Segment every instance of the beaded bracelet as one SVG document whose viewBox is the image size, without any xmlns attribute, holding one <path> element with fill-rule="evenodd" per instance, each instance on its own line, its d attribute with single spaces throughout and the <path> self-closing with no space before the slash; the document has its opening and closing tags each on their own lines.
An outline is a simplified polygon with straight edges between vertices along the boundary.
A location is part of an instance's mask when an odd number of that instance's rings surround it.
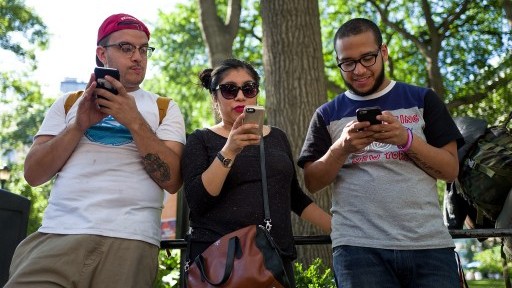
<svg viewBox="0 0 512 288">
<path fill-rule="evenodd" d="M 412 144 L 413 140 L 413 134 L 411 129 L 406 127 L 408 133 L 408 137 L 407 142 L 405 145 L 397 145 L 397 147 L 400 151 L 405 152 L 407 152 L 410 148 Z"/>
</svg>

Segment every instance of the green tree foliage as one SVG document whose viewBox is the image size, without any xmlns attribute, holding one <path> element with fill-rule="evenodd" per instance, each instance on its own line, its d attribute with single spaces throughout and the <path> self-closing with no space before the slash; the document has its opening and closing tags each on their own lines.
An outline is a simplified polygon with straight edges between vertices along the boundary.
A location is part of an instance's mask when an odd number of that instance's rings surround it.
<svg viewBox="0 0 512 288">
<path fill-rule="evenodd" d="M 36 57 L 33 48 L 46 49 L 48 44 L 49 39 L 46 30 L 47 28 L 40 17 L 31 9 L 25 6 L 24 0 L 0 0 L 0 49 L 10 51 L 16 55 L 23 61 L 28 61 L 35 64 Z"/>
<path fill-rule="evenodd" d="M 332 39 L 337 28 L 344 22 L 354 17 L 364 17 L 374 20 L 382 28 L 384 41 L 390 50 L 390 59 L 386 68 L 389 76 L 395 80 L 413 83 L 422 86 L 429 86 L 428 63 L 420 48 L 420 44 L 428 47 L 435 37 L 443 37 L 438 59 L 443 85 L 446 89 L 444 99 L 454 116 L 468 115 L 487 119 L 491 123 L 495 123 L 504 118 L 512 103 L 512 97 L 506 94 L 512 84 L 511 61 L 511 29 L 500 1 L 496 0 L 471 1 L 465 0 L 444 1 L 440 0 L 409 1 L 379 0 L 358 0 L 349 2 L 329 0 L 321 0 L 322 12 L 321 16 L 323 38 L 328 79 L 330 84 L 329 89 L 331 97 L 342 91 L 343 85 L 335 66 Z M 433 22 L 435 34 L 428 31 L 427 14 Z M 383 17 L 389 21 L 384 24 Z M 453 14 L 460 10 L 461 14 Z M 465 7 L 464 11 L 458 7 Z"/>
<path fill-rule="evenodd" d="M 36 49 L 43 50 L 47 48 L 49 39 L 46 26 L 38 15 L 31 9 L 25 6 L 24 1 L 16 0 L 0 0 L 0 48 L 5 55 L 13 56 L 21 62 L 16 68 L 4 66 L 0 68 L 0 130 L 0 151 L 3 160 L 8 153 L 16 155 L 16 163 L 1 163 L 11 168 L 11 176 L 6 185 L 7 190 L 27 197 L 31 202 L 31 207 L 28 232 L 33 232 L 40 226 L 42 214 L 46 206 L 49 193 L 49 185 L 43 185 L 36 188 L 29 187 L 23 178 L 23 162 L 26 149 L 31 145 L 33 136 L 36 132 L 50 103 L 47 99 L 43 99 L 38 83 L 26 80 L 37 67 L 37 60 L 35 56 Z"/>
<path fill-rule="evenodd" d="M 213 118 L 210 109 L 210 104 L 207 93 L 202 90 L 197 76 L 203 68 L 207 66 L 208 61 L 198 22 L 197 2 L 193 1 L 193 3 L 177 5 L 172 13 L 166 15 L 161 13 L 153 33 L 154 45 L 159 48 L 151 59 L 151 66 L 159 70 L 154 78 L 146 81 L 145 87 L 158 93 L 173 98 L 179 104 L 184 117 L 188 133 L 195 129 L 213 123 Z"/>
<path fill-rule="evenodd" d="M 11 89 L 17 92 L 17 99 L 10 99 L 13 101 L 6 101 L 5 105 L 12 108 L 0 113 L 0 128 L 2 132 L 0 135 L 0 151 L 4 156 L 8 153 L 15 153 L 17 160 L 15 163 L 6 163 L 11 169 L 11 176 L 7 184 L 7 190 L 26 197 L 31 201 L 31 208 L 29 222 L 28 233 L 32 233 L 40 226 L 43 212 L 47 205 L 47 201 L 51 185 L 49 183 L 36 187 L 30 187 L 23 178 L 23 164 L 26 149 L 32 144 L 32 138 L 36 133 L 52 100 L 43 98 L 38 85 L 31 82 L 23 82 L 18 80 L 13 82 Z"/>
<path fill-rule="evenodd" d="M 156 282 L 154 287 L 168 287 L 173 288 L 182 287 L 179 282 L 180 280 L 180 259 L 181 251 L 176 249 L 172 250 L 160 250 L 159 257 L 159 268 Z"/>
<path fill-rule="evenodd" d="M 211 100 L 207 91 L 199 84 L 198 75 L 202 70 L 209 67 L 208 54 L 202 39 L 198 13 L 198 5 L 196 1 L 192 1 L 186 4 L 180 4 L 175 7 L 174 11 L 169 14 L 160 13 L 153 34 L 153 43 L 158 49 L 152 57 L 150 65 L 159 71 L 154 78 L 145 81 L 145 87 L 162 95 L 173 98 L 180 106 L 181 111 L 184 115 L 187 132 L 213 124 L 215 120 L 211 107 Z M 253 10 L 258 8 L 258 1 L 246 1 L 243 8 L 240 34 L 235 41 L 233 49 L 234 57 L 242 58 L 254 64 L 256 68 L 262 67 L 261 46 L 261 20 L 258 13 Z M 225 1 L 220 1 L 219 8 L 219 14 L 225 13 Z"/>
<path fill-rule="evenodd" d="M 475 260 L 481 262 L 481 266 L 477 270 L 483 273 L 503 273 L 503 268 L 501 264 L 501 246 L 497 245 L 489 249 L 487 249 L 477 253 L 474 257 Z"/>
<path fill-rule="evenodd" d="M 6 65 L 0 68 L 0 102 L 4 109 L 0 109 L 0 113 L 6 110 L 12 110 L 17 105 L 17 101 L 33 101 L 37 104 L 37 99 L 25 99 L 26 95 L 40 91 L 38 83 L 26 81 L 29 76 L 28 73 L 34 71 L 37 66 L 35 55 L 35 49 L 43 50 L 47 48 L 49 39 L 46 29 L 46 25 L 42 22 L 41 18 L 25 5 L 23 0 L 0 0 L 0 49 L 4 56 L 2 57 L 12 57 L 19 60 L 21 63 L 14 68 Z"/>
<path fill-rule="evenodd" d="M 296 278 L 296 288 L 332 288 L 336 287 L 334 280 L 334 275 L 331 269 L 323 263 L 322 263 L 321 259 L 318 258 L 313 261 L 311 265 L 305 269 L 301 263 L 295 263 L 294 269 L 294 273 Z"/>
</svg>

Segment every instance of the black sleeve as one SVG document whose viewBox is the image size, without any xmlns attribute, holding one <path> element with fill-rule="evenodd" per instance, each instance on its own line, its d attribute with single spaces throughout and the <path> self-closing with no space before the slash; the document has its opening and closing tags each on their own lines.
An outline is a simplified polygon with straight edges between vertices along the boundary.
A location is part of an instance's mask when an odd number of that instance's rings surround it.
<svg viewBox="0 0 512 288">
<path fill-rule="evenodd" d="M 323 156 L 327 152 L 329 148 L 332 144 L 332 140 L 330 135 L 328 131 L 324 120 L 318 111 L 316 111 L 311 120 L 305 140 L 302 149 L 301 153 L 297 162 L 299 167 L 304 168 L 304 164 L 307 162 L 312 162 L 317 160 Z"/>
<path fill-rule="evenodd" d="M 458 149 L 463 146 L 464 140 L 459 130 L 445 105 L 434 91 L 430 89 L 425 96 L 424 111 L 425 128 L 424 131 L 426 139 L 429 144 L 439 148 L 447 144 L 452 141 L 456 140 Z"/>
<path fill-rule="evenodd" d="M 204 171 L 211 165 L 211 160 L 208 154 L 205 141 L 204 134 L 201 130 L 197 130 L 188 136 L 181 161 L 181 171 L 184 185 L 183 188 L 187 203 L 190 209 L 195 211 L 199 214 L 203 214 L 207 209 L 213 205 L 216 200 L 216 197 L 211 196 L 206 190 L 203 184 L 201 176 Z"/>
</svg>

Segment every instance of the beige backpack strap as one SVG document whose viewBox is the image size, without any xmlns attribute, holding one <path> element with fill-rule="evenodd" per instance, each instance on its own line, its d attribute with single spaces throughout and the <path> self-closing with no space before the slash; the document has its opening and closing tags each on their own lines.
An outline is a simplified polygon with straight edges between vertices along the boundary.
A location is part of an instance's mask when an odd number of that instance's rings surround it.
<svg viewBox="0 0 512 288">
<path fill-rule="evenodd" d="M 157 104 L 159 111 L 159 125 L 162 123 L 163 119 L 166 115 L 166 114 L 171 98 L 170 98 L 159 96 L 157 100 Z"/>
<path fill-rule="evenodd" d="M 171 98 L 163 97 L 159 96 L 157 100 L 157 104 L 159 111 L 159 124 L 161 124 L 166 114 Z M 85 91 L 78 91 L 70 94 L 65 101 L 64 107 L 65 109 L 65 114 L 67 114 L 70 109 L 76 101 L 83 93 Z"/>
<path fill-rule="evenodd" d="M 85 91 L 76 91 L 78 92 L 71 93 L 67 98 L 65 101 L 64 107 L 65 111 L 65 113 L 66 115 L 76 101 L 83 93 Z"/>
</svg>

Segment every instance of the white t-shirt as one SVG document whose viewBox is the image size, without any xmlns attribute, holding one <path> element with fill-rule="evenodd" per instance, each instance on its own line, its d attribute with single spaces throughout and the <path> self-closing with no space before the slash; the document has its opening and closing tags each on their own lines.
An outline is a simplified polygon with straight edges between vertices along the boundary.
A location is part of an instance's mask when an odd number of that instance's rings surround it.
<svg viewBox="0 0 512 288">
<path fill-rule="evenodd" d="M 39 232 L 61 234 L 90 234 L 146 241 L 159 247 L 161 231 L 160 220 L 163 203 L 163 191 L 144 170 L 141 157 L 128 129 L 116 121 L 112 116 L 109 116 L 87 130 L 72 154 L 57 175 L 50 196 Z M 160 139 L 175 141 L 185 144 L 185 130 L 183 117 L 179 108 L 174 101 L 170 101 L 167 113 L 160 126 L 158 109 L 156 100 L 158 96 L 140 89 L 130 94 L 134 96 L 139 111 Z M 56 135 L 62 132 L 67 125 L 74 122 L 78 105 L 82 98 L 78 99 L 66 115 L 63 105 L 68 94 L 57 100 L 50 108 L 36 136 L 43 135 Z"/>
</svg>

